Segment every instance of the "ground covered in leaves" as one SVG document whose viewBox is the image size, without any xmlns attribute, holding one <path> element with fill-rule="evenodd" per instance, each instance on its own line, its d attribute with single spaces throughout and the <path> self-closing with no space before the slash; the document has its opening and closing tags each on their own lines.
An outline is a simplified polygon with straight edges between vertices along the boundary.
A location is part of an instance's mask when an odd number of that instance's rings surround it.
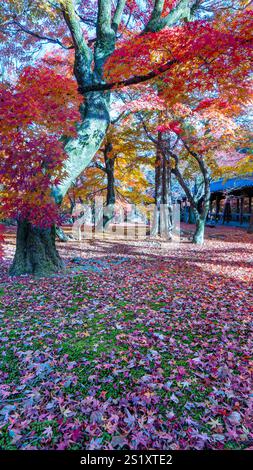
<svg viewBox="0 0 253 470">
<path fill-rule="evenodd" d="M 185 240 L 181 245 L 146 241 L 98 240 L 81 245 L 77 243 L 60 244 L 61 253 L 65 257 L 68 271 L 65 275 L 44 279 L 34 279 L 29 276 L 9 279 L 7 270 L 14 248 L 12 236 L 7 241 L 4 260 L 1 264 L 0 305 L 0 449 L 245 449 L 253 446 L 253 367 L 252 354 L 253 348 L 252 237 L 239 229 L 216 229 L 211 230 L 204 246 L 199 250 Z"/>
</svg>

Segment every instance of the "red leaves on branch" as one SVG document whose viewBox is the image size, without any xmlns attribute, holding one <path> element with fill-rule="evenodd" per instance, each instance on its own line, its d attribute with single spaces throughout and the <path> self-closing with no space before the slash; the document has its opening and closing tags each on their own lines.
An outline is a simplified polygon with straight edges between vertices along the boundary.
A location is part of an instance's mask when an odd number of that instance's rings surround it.
<svg viewBox="0 0 253 470">
<path fill-rule="evenodd" d="M 171 131 L 177 134 L 183 133 L 182 132 L 181 123 L 178 121 L 171 121 L 171 122 L 163 124 L 157 127 L 157 131 L 164 132 Z"/>
<path fill-rule="evenodd" d="M 166 29 L 156 33 L 150 33 L 139 35 L 123 43 L 107 61 L 105 69 L 106 78 L 111 82 L 116 82 L 157 71 L 160 85 L 160 94 L 172 105 L 185 95 L 196 91 L 201 93 L 222 90 L 228 94 L 231 100 L 239 97 L 242 93 L 247 94 L 249 87 L 248 81 L 250 70 L 251 45 L 252 39 L 250 32 L 253 28 L 252 11 L 245 11 L 243 15 L 237 12 L 235 17 L 229 18 L 227 23 L 222 19 L 216 19 L 211 23 L 203 21 L 188 22 L 182 25 Z M 168 65 L 168 70 L 162 74 L 158 73 L 162 65 L 170 64 L 173 59 L 174 65 Z"/>
<path fill-rule="evenodd" d="M 75 122 L 79 120 L 79 110 L 80 98 L 78 94 L 74 80 L 61 76 L 48 67 L 27 67 L 19 78 L 16 86 L 4 87 L 0 90 L 1 140 L 0 154 L 1 152 L 0 168 L 1 182 L 3 186 L 1 211 L 3 217 L 11 217 L 25 219 L 36 225 L 43 226 L 50 226 L 59 219 L 58 210 L 50 195 L 52 185 L 57 184 L 63 175 L 62 168 L 63 161 L 66 157 L 64 150 L 63 143 L 59 140 L 62 135 L 75 135 Z"/>
<path fill-rule="evenodd" d="M 198 104 L 198 106 L 192 111 L 196 112 L 210 107 L 214 105 L 217 109 L 223 109 L 228 107 L 229 105 L 229 104 L 226 100 L 218 99 L 212 99 L 208 98 L 203 100 Z"/>
</svg>

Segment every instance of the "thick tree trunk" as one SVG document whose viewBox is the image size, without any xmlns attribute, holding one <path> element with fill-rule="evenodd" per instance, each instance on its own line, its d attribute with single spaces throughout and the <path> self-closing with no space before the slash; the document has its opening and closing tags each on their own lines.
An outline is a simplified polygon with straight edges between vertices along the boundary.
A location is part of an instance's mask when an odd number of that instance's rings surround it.
<svg viewBox="0 0 253 470">
<path fill-rule="evenodd" d="M 193 236 L 193 243 L 200 245 L 202 245 L 204 242 L 205 225 L 210 205 L 210 186 L 208 180 L 205 185 L 205 192 L 203 204 L 203 207 L 198 210 L 196 209 L 193 210 L 195 218 L 196 223 L 196 227 L 195 232 Z"/>
<path fill-rule="evenodd" d="M 101 93 L 91 93 L 86 95 L 86 100 L 85 104 L 82 108 L 82 121 L 77 130 L 77 137 L 68 139 L 65 148 L 68 157 L 65 162 L 64 167 L 67 177 L 57 186 L 52 189 L 52 195 L 57 203 L 60 204 L 71 185 L 82 172 L 90 162 L 98 149 L 106 133 L 110 120 L 108 106 L 108 95 Z M 16 251 L 13 263 L 10 272 L 13 275 L 27 274 L 48 275 L 57 272 L 63 268 L 63 264 L 55 248 L 55 228 L 47 229 L 41 229 L 33 227 L 28 222 L 22 222 L 18 227 Z"/>
<path fill-rule="evenodd" d="M 110 95 L 102 92 L 95 92 L 91 93 L 87 93 L 85 97 L 85 104 L 81 106 L 81 111 L 82 121 L 77 127 L 77 137 L 68 139 L 65 145 L 65 150 L 68 156 L 64 163 L 64 169 L 66 173 L 65 177 L 58 186 L 53 188 L 52 194 L 58 204 L 60 203 L 73 183 L 89 164 L 101 145 L 105 136 L 110 123 L 109 106 Z"/>
<path fill-rule="evenodd" d="M 64 265 L 56 249 L 55 240 L 55 227 L 47 228 L 42 228 L 34 227 L 26 221 L 18 222 L 17 233 L 16 251 L 13 263 L 10 269 L 10 275 L 17 276 L 24 274 L 31 274 L 41 276 L 51 275 L 64 269 Z"/>
<path fill-rule="evenodd" d="M 196 219 L 196 227 L 195 232 L 193 236 L 193 243 L 200 245 L 202 245 L 204 242 L 205 223 L 205 219 L 202 218 L 202 217 L 197 216 Z"/>
</svg>

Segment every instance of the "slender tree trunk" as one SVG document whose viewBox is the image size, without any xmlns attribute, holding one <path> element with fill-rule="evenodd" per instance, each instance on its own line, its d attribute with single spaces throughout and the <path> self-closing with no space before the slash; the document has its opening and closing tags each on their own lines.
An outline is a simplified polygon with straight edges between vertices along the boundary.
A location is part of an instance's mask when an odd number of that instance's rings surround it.
<svg viewBox="0 0 253 470">
<path fill-rule="evenodd" d="M 163 155 L 163 164 L 162 168 L 163 172 L 162 177 L 162 202 L 161 227 L 161 236 L 169 240 L 173 239 L 172 238 L 173 219 L 172 221 L 173 214 L 172 204 L 171 189 L 171 174 L 169 162 L 165 155 Z"/>
<path fill-rule="evenodd" d="M 110 158 L 109 153 L 113 148 L 111 142 L 106 142 L 104 149 L 104 160 L 105 166 L 100 168 L 106 173 L 107 182 L 106 203 L 105 209 L 104 207 L 103 211 L 103 215 L 98 222 L 96 226 L 98 230 L 106 230 L 111 220 L 113 219 L 115 212 L 116 195 L 115 192 L 115 179 L 114 175 L 115 163 L 115 158 Z"/>
<path fill-rule="evenodd" d="M 204 196 L 203 205 L 201 209 L 200 210 L 194 209 L 194 213 L 196 221 L 196 227 L 195 232 L 193 236 L 193 243 L 200 245 L 202 245 L 204 242 L 205 225 L 210 205 L 210 189 L 209 172 L 205 175 L 204 188 Z"/>
<path fill-rule="evenodd" d="M 106 165 L 107 183 L 107 192 L 106 207 L 104 211 L 103 220 L 103 228 L 106 229 L 113 218 L 114 217 L 115 209 L 116 196 L 115 195 L 115 187 L 114 168 L 115 162 L 114 158 L 110 158 L 106 157 L 105 161 Z"/>
<path fill-rule="evenodd" d="M 10 269 L 10 275 L 17 276 L 24 274 L 31 274 L 41 276 L 51 275 L 64 269 L 63 263 L 56 249 L 55 240 L 55 227 L 47 228 L 43 228 L 33 227 L 28 221 L 19 221 L 17 229 L 17 238 L 16 251 L 13 263 Z"/>
<path fill-rule="evenodd" d="M 55 229 L 55 233 L 57 238 L 62 242 L 66 242 L 70 240 L 70 238 L 69 238 L 61 227 L 57 226 Z"/>
<path fill-rule="evenodd" d="M 171 174 L 169 162 L 166 157 L 161 151 L 162 136 L 160 132 L 158 132 L 158 140 L 156 160 L 155 167 L 155 211 L 152 224 L 151 231 L 151 236 L 160 236 L 170 240 L 172 237 L 172 209 L 171 186 Z"/>
<path fill-rule="evenodd" d="M 160 211 L 162 200 L 162 160 L 163 162 L 162 156 L 161 149 L 160 151 L 161 134 L 162 133 L 158 132 L 158 144 L 156 150 L 155 173 L 155 208 L 152 222 L 151 231 L 151 236 L 155 237 L 159 235 L 160 233 Z"/>
</svg>

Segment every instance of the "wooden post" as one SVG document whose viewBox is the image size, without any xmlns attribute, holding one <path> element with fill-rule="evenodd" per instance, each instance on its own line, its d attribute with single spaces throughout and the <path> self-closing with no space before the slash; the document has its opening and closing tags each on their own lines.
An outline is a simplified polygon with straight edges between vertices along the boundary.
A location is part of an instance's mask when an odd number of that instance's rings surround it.
<svg viewBox="0 0 253 470">
<path fill-rule="evenodd" d="M 239 220 L 240 206 L 240 202 L 238 197 L 237 199 L 237 217 L 236 218 L 238 222 Z"/>
<path fill-rule="evenodd" d="M 215 218 L 218 219 L 219 219 L 220 203 L 220 199 L 219 195 L 216 195 L 216 211 Z"/>
<path fill-rule="evenodd" d="M 243 203 L 244 199 L 242 196 L 240 199 L 240 224 L 244 223 L 243 222 Z"/>
</svg>

